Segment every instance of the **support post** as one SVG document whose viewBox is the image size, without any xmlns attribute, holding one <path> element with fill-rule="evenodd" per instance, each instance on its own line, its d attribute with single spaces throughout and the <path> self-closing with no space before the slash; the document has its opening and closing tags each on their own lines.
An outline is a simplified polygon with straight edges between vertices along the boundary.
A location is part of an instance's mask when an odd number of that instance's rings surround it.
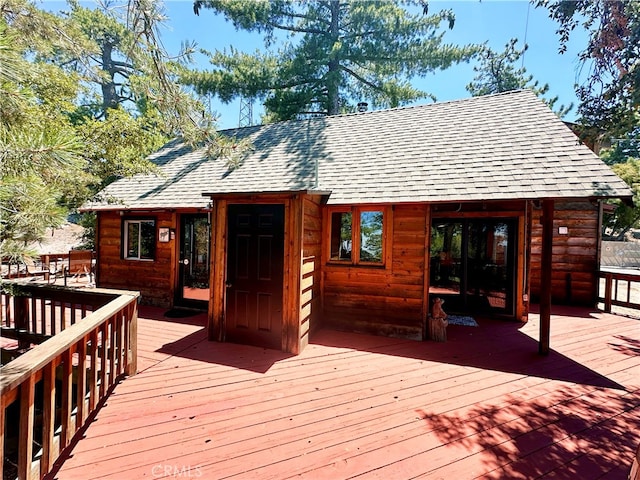
<svg viewBox="0 0 640 480">
<path fill-rule="evenodd" d="M 550 199 L 543 200 L 542 223 L 542 241 L 541 264 L 540 317 L 539 355 L 548 355 L 550 348 L 550 328 L 551 306 L 552 268 L 553 225 L 554 217 L 554 200 Z"/>
<path fill-rule="evenodd" d="M 605 275 L 605 288 L 604 311 L 607 313 L 611 313 L 612 309 L 612 301 L 613 279 L 613 274 L 608 272 Z"/>
</svg>

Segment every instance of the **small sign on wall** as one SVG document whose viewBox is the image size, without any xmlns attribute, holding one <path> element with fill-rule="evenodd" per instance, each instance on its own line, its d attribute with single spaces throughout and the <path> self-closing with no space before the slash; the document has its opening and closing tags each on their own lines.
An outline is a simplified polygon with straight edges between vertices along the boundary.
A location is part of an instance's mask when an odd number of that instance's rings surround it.
<svg viewBox="0 0 640 480">
<path fill-rule="evenodd" d="M 170 241 L 170 229 L 167 227 L 163 227 L 159 228 L 159 242 L 164 243 L 166 243 Z"/>
<path fill-rule="evenodd" d="M 560 226 L 558 229 L 558 233 L 561 235 L 567 235 L 568 233 L 568 227 L 564 226 Z"/>
</svg>

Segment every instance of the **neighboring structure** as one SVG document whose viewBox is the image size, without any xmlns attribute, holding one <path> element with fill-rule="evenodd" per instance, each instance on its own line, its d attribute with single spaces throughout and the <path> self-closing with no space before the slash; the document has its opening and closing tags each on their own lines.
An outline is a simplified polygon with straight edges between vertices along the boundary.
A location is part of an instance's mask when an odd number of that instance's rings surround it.
<svg viewBox="0 0 640 480">
<path fill-rule="evenodd" d="M 83 241 L 83 236 L 85 232 L 85 228 L 77 224 L 66 221 L 63 225 L 55 229 L 47 228 L 45 235 L 40 242 L 35 242 L 29 246 L 40 255 L 55 254 L 68 254 L 69 250 L 80 248 Z"/>
<path fill-rule="evenodd" d="M 164 306 L 209 304 L 210 339 L 251 343 L 298 353 L 307 344 L 309 332 L 318 325 L 418 339 L 425 338 L 430 295 L 445 298 L 445 311 L 479 313 L 526 321 L 530 299 L 537 299 L 542 289 L 551 287 L 554 300 L 596 305 L 602 199 L 631 197 L 631 191 L 532 92 L 520 91 L 429 105 L 288 122 L 223 132 L 229 136 L 250 137 L 254 147 L 239 168 L 228 171 L 223 160 L 208 160 L 174 140 L 150 158 L 163 170 L 165 176 L 138 176 L 113 182 L 103 194 L 121 201 L 87 206 L 98 213 L 98 286 L 141 290 L 144 302 Z M 543 256 L 543 238 L 553 242 L 553 256 Z M 541 223 L 542 211 L 548 212 L 544 232 Z"/>
</svg>

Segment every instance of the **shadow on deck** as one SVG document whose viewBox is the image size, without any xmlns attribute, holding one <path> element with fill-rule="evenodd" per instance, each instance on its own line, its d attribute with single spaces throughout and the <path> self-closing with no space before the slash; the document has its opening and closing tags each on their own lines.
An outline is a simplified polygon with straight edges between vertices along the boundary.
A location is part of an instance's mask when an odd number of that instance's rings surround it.
<svg viewBox="0 0 640 480">
<path fill-rule="evenodd" d="M 386 478 L 511 478 L 626 478 L 640 437 L 640 321 L 584 309 L 554 308 L 551 326 L 551 355 L 541 358 L 537 353 L 538 316 L 534 313 L 527 325 L 478 318 L 479 327 L 450 326 L 447 343 L 421 342 L 324 330 L 317 331 L 301 356 L 291 356 L 277 351 L 227 343 L 211 343 L 206 340 L 206 315 L 177 319 L 165 319 L 161 310 L 141 307 L 139 333 L 140 373 L 120 384 L 52 478 L 67 479 L 196 477 L 206 479 L 235 478 Z"/>
<path fill-rule="evenodd" d="M 457 365 L 590 385 L 598 387 L 625 390 L 623 386 L 553 349 L 547 357 L 538 355 L 538 341 L 530 333 L 537 333 L 529 325 L 486 318 L 478 318 L 479 328 L 454 325 L 448 326 L 448 341 L 444 343 L 413 341 L 323 329 L 313 334 L 309 343 L 342 350 L 347 349 L 390 356 L 399 356 L 432 362 Z M 158 351 L 197 361 L 206 362 L 264 373 L 274 364 L 292 356 L 278 351 L 228 343 L 217 343 L 214 349 L 197 345 L 207 333 L 199 330 L 175 341 L 162 346 Z M 596 310 L 556 307 L 556 318 L 573 318 L 577 321 L 595 321 L 600 313 Z M 615 336 L 616 343 L 610 343 L 611 348 L 630 355 L 640 355 L 640 341 L 624 336 Z M 203 318 L 197 316 L 176 321 L 203 326 Z M 153 319 L 165 321 L 177 320 L 160 317 L 156 313 Z M 532 322 L 537 322 L 537 311 Z M 588 324 L 583 327 L 588 331 Z"/>
</svg>

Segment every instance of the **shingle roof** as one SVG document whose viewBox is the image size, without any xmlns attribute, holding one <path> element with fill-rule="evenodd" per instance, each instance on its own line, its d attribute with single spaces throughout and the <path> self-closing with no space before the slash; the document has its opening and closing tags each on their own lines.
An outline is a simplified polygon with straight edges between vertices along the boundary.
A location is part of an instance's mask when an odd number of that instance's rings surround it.
<svg viewBox="0 0 640 480">
<path fill-rule="evenodd" d="M 313 190 L 330 191 L 329 204 L 425 202 L 551 198 L 627 197 L 632 194 L 625 183 L 572 133 L 542 101 L 529 91 L 524 90 L 461 100 L 387 110 L 285 122 L 222 132 L 228 135 L 251 138 L 254 148 L 240 168 L 229 172 L 222 160 L 207 160 L 201 150 L 192 151 L 175 139 L 149 158 L 161 167 L 165 176 L 141 175 L 116 181 L 105 189 L 104 196 L 119 199 L 120 204 L 107 203 L 87 205 L 91 209 L 151 208 L 204 207 L 209 201 L 202 193 L 257 193 Z"/>
</svg>

